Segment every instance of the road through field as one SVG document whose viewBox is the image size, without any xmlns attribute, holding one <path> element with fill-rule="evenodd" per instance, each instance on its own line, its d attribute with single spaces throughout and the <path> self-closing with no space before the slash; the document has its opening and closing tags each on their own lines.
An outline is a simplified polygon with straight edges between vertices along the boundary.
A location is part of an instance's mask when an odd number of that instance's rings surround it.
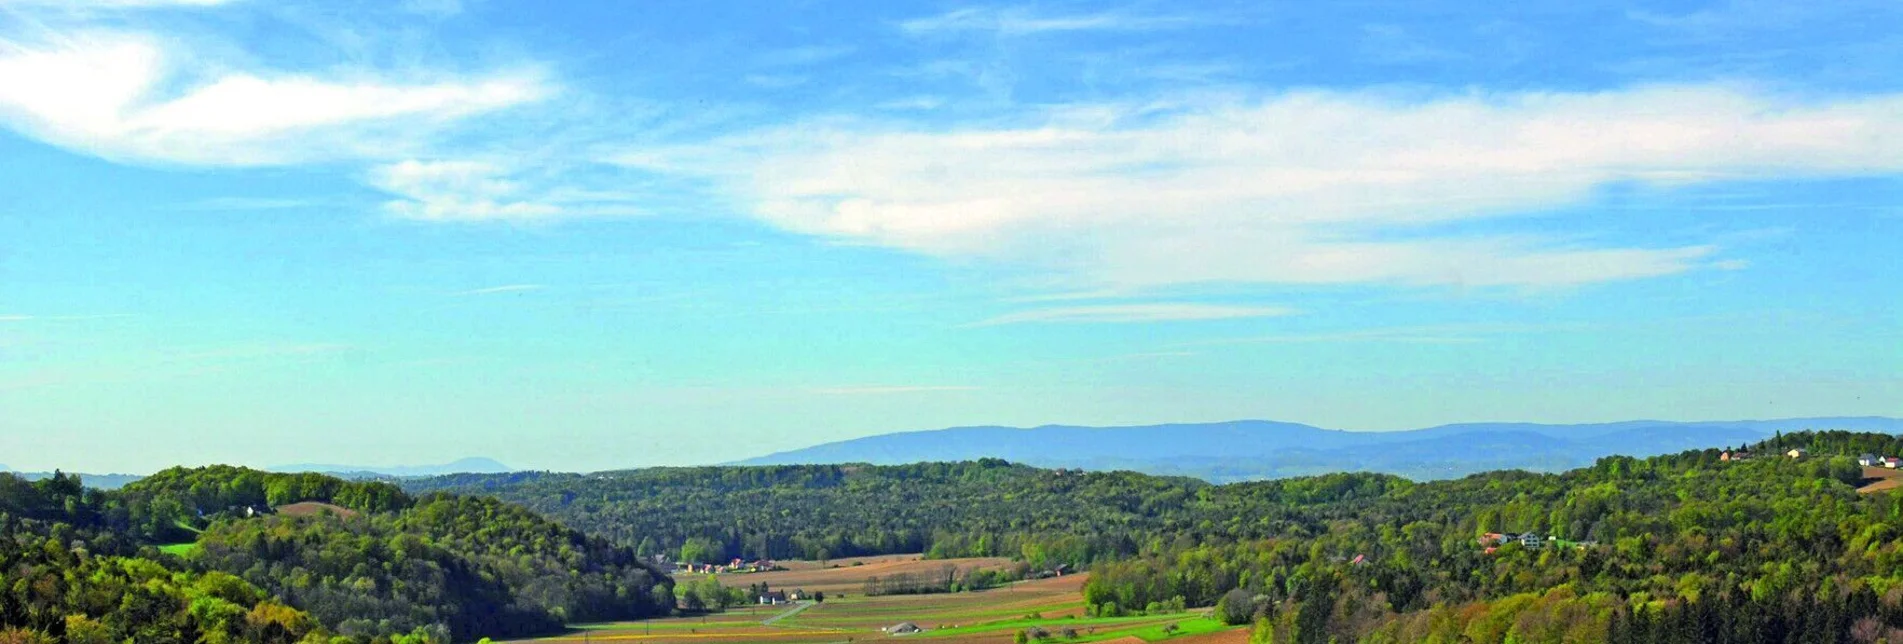
<svg viewBox="0 0 1903 644">
<path fill-rule="evenodd" d="M 816 602 L 807 601 L 797 602 L 797 605 L 786 611 L 780 613 L 761 622 L 764 625 L 771 626 L 782 620 L 798 614 L 816 605 Z"/>
</svg>

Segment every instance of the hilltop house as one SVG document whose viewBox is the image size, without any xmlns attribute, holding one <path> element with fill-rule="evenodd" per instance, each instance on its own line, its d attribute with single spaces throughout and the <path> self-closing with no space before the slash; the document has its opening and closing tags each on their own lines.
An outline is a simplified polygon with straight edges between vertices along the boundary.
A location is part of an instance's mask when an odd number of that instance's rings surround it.
<svg viewBox="0 0 1903 644">
<path fill-rule="evenodd" d="M 1792 459 L 1800 459 L 1806 457 L 1808 454 L 1808 450 L 1804 448 L 1793 448 L 1786 452 L 1786 456 Z"/>
<path fill-rule="evenodd" d="M 1537 533 L 1530 532 L 1520 535 L 1519 540 L 1523 547 L 1530 550 L 1537 550 L 1543 548 L 1544 543 Z"/>
</svg>

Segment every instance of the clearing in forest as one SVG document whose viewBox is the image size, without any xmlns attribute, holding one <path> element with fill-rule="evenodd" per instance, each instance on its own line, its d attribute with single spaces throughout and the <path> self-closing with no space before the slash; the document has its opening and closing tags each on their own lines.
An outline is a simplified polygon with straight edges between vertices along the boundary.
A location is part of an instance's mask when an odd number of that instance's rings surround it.
<svg viewBox="0 0 1903 644">
<path fill-rule="evenodd" d="M 1088 574 L 1033 580 L 977 592 L 913 595 L 864 596 L 861 591 L 868 577 L 936 571 L 949 564 L 962 569 L 1012 565 L 1005 559 L 920 560 L 918 555 L 872 558 L 856 566 L 849 560 L 836 560 L 821 566 L 813 562 L 786 562 L 786 572 L 719 575 L 722 584 L 739 587 L 764 581 L 776 590 L 821 590 L 828 600 L 792 614 L 790 605 L 736 607 L 724 613 L 620 623 L 581 625 L 562 635 L 528 642 L 629 642 L 731 644 L 835 644 L 877 642 L 884 644 L 1011 644 L 1019 631 L 1040 631 L 1049 635 L 1044 644 L 1144 644 L 1168 640 L 1169 644 L 1237 644 L 1246 639 L 1246 629 L 1233 629 L 1208 618 L 1205 610 L 1166 615 L 1093 618 L 1086 616 L 1082 593 Z M 916 624 L 923 632 L 900 635 L 888 634 L 884 629 L 902 623 Z M 696 581 L 705 575 L 681 575 L 676 581 Z"/>
<path fill-rule="evenodd" d="M 1903 470 L 1880 467 L 1864 467 L 1862 485 L 1856 490 L 1860 493 L 1873 493 L 1903 487 Z"/>
</svg>

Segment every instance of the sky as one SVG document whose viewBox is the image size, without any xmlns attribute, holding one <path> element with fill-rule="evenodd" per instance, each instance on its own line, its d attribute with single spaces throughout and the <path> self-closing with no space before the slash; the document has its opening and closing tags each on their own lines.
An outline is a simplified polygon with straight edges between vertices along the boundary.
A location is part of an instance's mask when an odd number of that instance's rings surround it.
<svg viewBox="0 0 1903 644">
<path fill-rule="evenodd" d="M 1130 424 L 1259 418 L 1374 431 L 1473 421 L 1706 420 L 1903 413 L 1903 17 L 1894 0 L 1692 2 L 884 2 L 377 0 L 0 0 L 0 462 L 14 468 L 143 473 L 180 463 L 415 465 L 483 455 L 520 468 L 583 470 L 726 461 L 863 435 L 961 425 Z"/>
</svg>

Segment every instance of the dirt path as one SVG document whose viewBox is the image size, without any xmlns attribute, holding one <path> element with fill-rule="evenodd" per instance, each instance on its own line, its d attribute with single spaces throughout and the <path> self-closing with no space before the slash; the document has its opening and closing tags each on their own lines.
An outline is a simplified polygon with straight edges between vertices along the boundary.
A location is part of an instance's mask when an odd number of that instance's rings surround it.
<svg viewBox="0 0 1903 644">
<path fill-rule="evenodd" d="M 818 602 L 806 601 L 802 601 L 790 609 L 780 613 L 761 622 L 764 625 L 771 626 L 782 620 L 796 615 L 816 605 Z"/>
</svg>

